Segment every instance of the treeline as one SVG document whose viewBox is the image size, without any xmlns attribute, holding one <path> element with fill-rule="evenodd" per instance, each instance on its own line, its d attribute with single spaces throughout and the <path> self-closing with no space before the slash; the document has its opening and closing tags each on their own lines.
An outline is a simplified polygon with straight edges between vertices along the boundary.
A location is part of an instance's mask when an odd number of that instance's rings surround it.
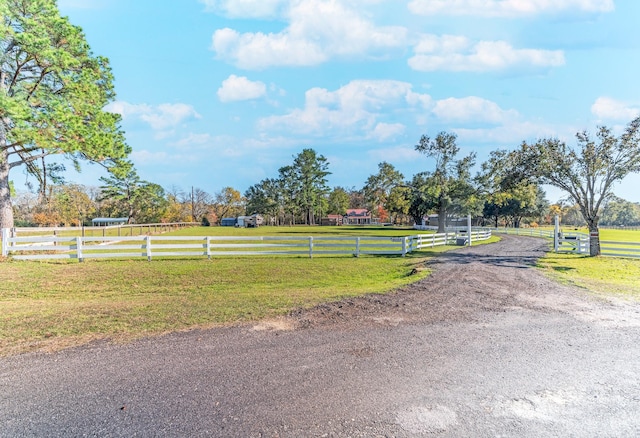
<svg viewBox="0 0 640 438">
<path fill-rule="evenodd" d="M 90 225 L 94 217 L 125 217 L 130 223 L 199 222 L 205 225 L 217 225 L 224 218 L 256 213 L 263 215 L 267 225 L 317 224 L 326 215 L 344 215 L 348 209 L 367 209 L 378 222 L 405 225 L 421 222 L 427 214 L 439 214 L 445 217 L 472 215 L 477 225 L 513 226 L 549 224 L 557 214 L 565 225 L 584 226 L 584 220 L 577 205 L 549 204 L 542 189 L 538 184 L 525 180 L 508 182 L 509 154 L 503 151 L 495 151 L 477 174 L 472 175 L 471 169 L 475 164 L 475 154 L 459 158 L 455 135 L 441 132 L 434 140 L 423 135 L 416 149 L 435 161 L 434 170 L 419 173 L 408 179 L 389 162 L 379 162 L 377 172 L 369 176 L 362 187 L 329 187 L 326 179 L 330 175 L 328 160 L 311 149 L 305 149 L 293 158 L 292 163 L 279 169 L 277 176 L 265 179 L 249 187 L 244 194 L 230 186 L 212 194 L 200 188 L 164 187 L 141 179 L 129 161 L 99 180 L 102 185 L 94 187 L 63 182 L 57 173 L 50 174 L 56 183 L 42 184 L 36 192 L 14 193 L 14 213 L 17 226 L 69 226 Z M 602 208 L 601 224 L 629 226 L 640 224 L 640 206 L 613 196 Z"/>
</svg>

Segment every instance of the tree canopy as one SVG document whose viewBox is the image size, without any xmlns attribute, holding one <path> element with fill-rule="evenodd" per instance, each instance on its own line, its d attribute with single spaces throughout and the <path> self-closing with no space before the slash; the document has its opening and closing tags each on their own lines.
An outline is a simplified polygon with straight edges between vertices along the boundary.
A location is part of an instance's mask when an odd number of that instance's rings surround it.
<svg viewBox="0 0 640 438">
<path fill-rule="evenodd" d="M 159 222 L 168 207 L 168 202 L 163 188 L 157 184 L 141 180 L 131 162 L 125 162 L 111 169 L 111 175 L 107 177 L 101 177 L 100 181 L 104 184 L 101 188 L 102 192 L 101 200 L 107 202 L 110 215 L 128 218 L 128 223 L 136 222 L 140 223 Z"/>
<path fill-rule="evenodd" d="M 414 199 L 410 208 L 414 217 L 418 206 L 436 205 L 439 217 L 438 224 L 438 232 L 444 232 L 448 213 L 471 213 L 477 211 L 480 204 L 473 185 L 470 172 L 475 163 L 475 153 L 471 153 L 463 158 L 457 158 L 460 150 L 456 142 L 457 138 L 455 134 L 444 132 L 440 132 L 434 140 L 424 134 L 414 149 L 435 160 L 435 171 L 427 172 L 414 179 L 414 193 L 420 199 Z M 432 200 L 424 199 L 431 196 Z"/>
<path fill-rule="evenodd" d="M 29 173 L 41 179 L 46 168 L 45 157 L 58 154 L 70 159 L 77 168 L 81 159 L 107 164 L 113 159 L 124 159 L 130 151 L 119 125 L 119 115 L 104 111 L 104 107 L 115 98 L 112 73 L 106 58 L 93 55 L 80 28 L 71 24 L 66 17 L 61 17 L 54 0 L 3 0 L 0 4 L 2 19 L 0 23 L 0 227 L 13 227 L 13 215 L 9 190 L 9 174 L 11 169 L 25 165 Z"/>
<path fill-rule="evenodd" d="M 520 156 L 518 174 L 535 176 L 542 183 L 549 184 L 564 190 L 578 206 L 592 235 L 590 252 L 592 256 L 600 254 L 598 222 L 603 203 L 613 195 L 613 188 L 616 183 L 631 173 L 640 172 L 640 116 L 629 123 L 625 130 L 620 136 L 616 136 L 609 127 L 599 127 L 594 139 L 587 131 L 576 133 L 577 147 L 571 147 L 557 139 L 544 139 L 532 144 L 523 143 L 521 149 L 517 152 Z"/>
</svg>

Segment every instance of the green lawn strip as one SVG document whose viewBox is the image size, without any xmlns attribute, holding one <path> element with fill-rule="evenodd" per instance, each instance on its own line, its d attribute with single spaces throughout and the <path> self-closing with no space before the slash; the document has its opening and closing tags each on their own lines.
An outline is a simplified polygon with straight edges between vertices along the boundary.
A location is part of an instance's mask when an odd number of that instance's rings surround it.
<svg viewBox="0 0 640 438">
<path fill-rule="evenodd" d="M 557 254 L 551 251 L 543 258 L 539 260 L 538 265 L 550 277 L 562 283 L 574 285 L 581 287 L 597 294 L 617 296 L 640 301 L 640 259 L 617 257 L 591 257 L 583 255 L 565 254 Z M 600 241 L 625 242 L 640 242 L 640 230 L 600 229 Z M 562 232 L 579 232 L 589 234 L 588 229 L 563 226 Z"/>
<path fill-rule="evenodd" d="M 563 283 L 576 285 L 598 294 L 609 295 L 615 295 L 640 301 L 640 260 L 614 257 L 592 257 L 569 254 L 557 254 L 550 251 L 545 257 L 539 260 L 538 265 L 551 277 Z"/>
</svg>

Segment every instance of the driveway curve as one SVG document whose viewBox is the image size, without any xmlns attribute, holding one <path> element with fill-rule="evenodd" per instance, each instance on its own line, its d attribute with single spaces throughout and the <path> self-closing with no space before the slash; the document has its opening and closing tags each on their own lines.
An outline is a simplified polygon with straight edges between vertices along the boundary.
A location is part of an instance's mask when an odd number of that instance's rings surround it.
<svg viewBox="0 0 640 438">
<path fill-rule="evenodd" d="M 346 437 L 501 436 L 524 437 L 559 436 L 640 437 L 640 305 L 597 298 L 578 288 L 557 285 L 531 268 L 547 248 L 544 240 L 506 235 L 500 243 L 456 250 L 438 257 L 428 266 L 434 273 L 423 281 L 386 295 L 372 295 L 294 312 L 286 318 L 252 325 L 171 334 L 124 345 L 98 343 L 53 354 L 30 354 L 0 359 L 0 437 L 47 436 L 153 437 L 158 436 L 291 437 Z"/>
</svg>

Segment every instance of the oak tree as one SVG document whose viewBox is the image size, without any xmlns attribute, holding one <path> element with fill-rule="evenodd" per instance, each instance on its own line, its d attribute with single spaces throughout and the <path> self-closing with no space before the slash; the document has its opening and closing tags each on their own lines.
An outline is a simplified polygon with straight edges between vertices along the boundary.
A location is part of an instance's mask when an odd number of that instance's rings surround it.
<svg viewBox="0 0 640 438">
<path fill-rule="evenodd" d="M 590 256 L 600 255 L 599 227 L 598 229 L 601 210 L 605 203 L 613 194 L 613 185 L 631 173 L 640 172 L 640 116 L 629 123 L 624 132 L 619 136 L 614 135 L 611 129 L 603 126 L 598 129 L 594 139 L 587 131 L 576 133 L 577 147 L 571 147 L 561 140 L 552 138 L 540 140 L 533 144 L 523 143 L 519 153 L 521 154 L 520 173 L 529 173 L 538 178 L 540 182 L 560 188 L 577 204 L 590 232 Z"/>
<path fill-rule="evenodd" d="M 475 163 L 475 152 L 461 158 L 457 158 L 460 150 L 456 143 L 457 138 L 455 134 L 444 132 L 440 132 L 434 140 L 424 134 L 414 149 L 435 160 L 435 170 L 422 176 L 423 187 L 419 190 L 422 195 L 428 195 L 434 198 L 438 216 L 438 233 L 444 233 L 447 215 L 451 213 L 465 214 L 475 212 L 478 208 L 478 200 L 475 189 L 473 186 L 470 171 Z"/>
</svg>

